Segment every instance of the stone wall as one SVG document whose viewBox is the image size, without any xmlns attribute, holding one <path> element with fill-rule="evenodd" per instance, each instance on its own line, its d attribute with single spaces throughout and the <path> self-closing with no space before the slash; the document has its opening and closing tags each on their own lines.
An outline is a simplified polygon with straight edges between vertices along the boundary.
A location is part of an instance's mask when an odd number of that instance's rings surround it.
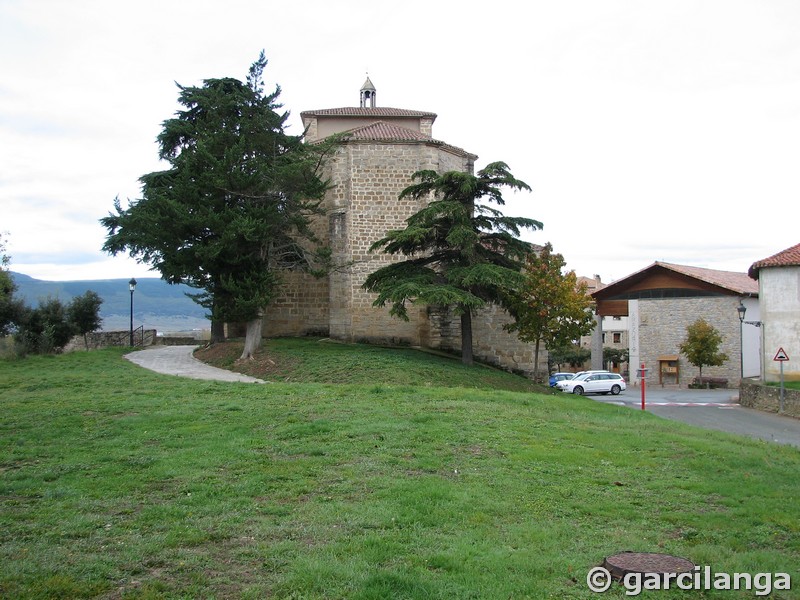
<svg viewBox="0 0 800 600">
<path fill-rule="evenodd" d="M 351 140 L 341 145 L 326 164 L 324 176 L 332 183 L 322 204 L 325 214 L 314 218 L 314 230 L 321 242 L 330 246 L 335 269 L 322 281 L 305 274 L 288 274 L 281 294 L 265 312 L 264 336 L 319 334 L 345 341 L 418 346 L 460 352 L 460 319 L 431 307 L 408 304 L 409 321 L 390 316 L 388 306 L 381 308 L 373 305 L 377 295 L 365 291 L 362 286 L 368 276 L 378 269 L 405 258 L 371 251 L 370 247 L 390 230 L 403 229 L 409 217 L 425 206 L 427 199 L 400 198 L 401 191 L 414 183 L 412 175 L 420 170 L 473 172 L 473 156 L 437 143 L 421 141 L 381 141 Z M 533 373 L 533 346 L 521 342 L 502 328 L 510 319 L 502 310 L 492 307 L 477 313 L 473 319 L 474 355 L 476 359 L 510 371 L 529 375 Z M 540 373 L 547 374 L 547 353 L 541 349 Z M 423 123 L 424 128 L 430 129 L 430 123 Z"/>
<path fill-rule="evenodd" d="M 187 345 L 197 345 L 203 342 L 194 337 L 188 336 L 158 336 L 156 329 L 134 330 L 134 343 L 136 347 Z M 93 350 L 115 346 L 124 347 L 130 347 L 130 330 L 120 330 L 116 331 L 107 331 L 87 333 L 88 350 Z M 87 349 L 83 336 L 74 336 L 64 348 L 64 352 L 79 351 Z"/>
<path fill-rule="evenodd" d="M 402 191 L 413 183 L 412 175 L 423 168 L 442 172 L 452 170 L 471 171 L 470 158 L 449 151 L 436 144 L 364 141 L 351 141 L 338 148 L 332 159 L 328 161 L 324 175 L 332 184 L 323 202 L 324 214 L 313 218 L 313 228 L 321 244 L 331 246 L 334 269 L 327 277 L 320 279 L 301 273 L 287 273 L 281 293 L 266 310 L 263 333 L 266 337 L 300 335 L 326 335 L 339 340 L 428 346 L 433 335 L 425 306 L 408 306 L 409 322 L 390 316 L 388 307 L 373 307 L 376 295 L 361 288 L 368 276 L 377 269 L 404 258 L 370 251 L 370 247 L 390 230 L 405 228 L 406 219 L 423 207 L 426 199 L 399 198 Z"/>
<path fill-rule="evenodd" d="M 319 279 L 307 273 L 297 272 L 283 274 L 284 280 L 280 295 L 274 299 L 266 312 L 262 331 L 265 337 L 318 335 L 329 336 L 329 287 L 327 278 Z M 236 334 L 244 337 L 244 327 Z"/>
<path fill-rule="evenodd" d="M 388 144 L 363 142 L 346 144 L 344 156 L 336 161 L 335 168 L 347 170 L 340 177 L 347 180 L 348 197 L 339 204 L 345 211 L 346 243 L 341 247 L 340 262 L 351 264 L 347 276 L 336 282 L 331 282 L 331 309 L 335 307 L 346 314 L 341 316 L 338 323 L 331 322 L 331 336 L 348 341 L 366 341 L 420 344 L 421 330 L 425 328 L 424 313 L 419 310 L 409 310 L 409 322 L 391 317 L 387 308 L 381 309 L 373 306 L 376 295 L 361 289 L 366 277 L 383 266 L 399 261 L 402 257 L 369 251 L 372 244 L 391 230 L 405 228 L 407 218 L 422 208 L 424 202 L 410 197 L 399 199 L 401 192 L 412 183 L 412 174 L 421 169 L 434 169 L 438 167 L 434 150 L 426 144 Z"/>
<path fill-rule="evenodd" d="M 658 357 L 666 355 L 679 355 L 679 386 L 686 387 L 699 373 L 699 369 L 690 363 L 678 348 L 687 336 L 687 327 L 701 317 L 713 324 L 722 337 L 720 350 L 729 356 L 724 365 L 717 367 L 703 366 L 703 377 L 726 378 L 730 387 L 735 387 L 740 377 L 740 326 L 736 310 L 738 298 L 718 297 L 643 299 L 638 301 L 638 323 L 631 323 L 631 327 L 638 327 L 638 362 L 634 362 L 632 351 L 632 379 L 639 362 L 644 362 L 648 370 L 646 380 L 648 384 L 659 384 Z M 664 383 L 676 383 L 672 380 Z"/>
<path fill-rule="evenodd" d="M 780 406 L 780 387 L 769 386 L 750 380 L 742 380 L 739 392 L 739 403 L 743 406 L 769 412 L 778 413 Z M 800 390 L 784 389 L 784 415 L 800 418 Z"/>
<path fill-rule="evenodd" d="M 88 350 L 117 346 L 130 346 L 130 330 L 121 330 L 119 331 L 106 331 L 94 332 L 87 334 Z M 157 337 L 155 329 L 140 330 L 134 331 L 134 343 L 138 346 L 149 346 L 154 344 Z M 74 336 L 64 348 L 65 352 L 80 350 L 85 350 L 87 347 L 83 336 Z"/>
<path fill-rule="evenodd" d="M 532 377 L 534 373 L 534 363 L 535 345 L 518 340 L 517 334 L 504 331 L 503 326 L 512 322 L 511 317 L 501 308 L 495 305 L 490 305 L 474 314 L 472 319 L 473 337 L 473 355 L 476 360 L 512 372 Z M 431 347 L 460 354 L 461 343 L 460 317 L 451 311 L 430 309 L 431 329 L 437 333 L 431 337 Z M 548 353 L 542 345 L 539 354 L 539 378 L 543 378 L 549 374 L 547 362 Z"/>
</svg>

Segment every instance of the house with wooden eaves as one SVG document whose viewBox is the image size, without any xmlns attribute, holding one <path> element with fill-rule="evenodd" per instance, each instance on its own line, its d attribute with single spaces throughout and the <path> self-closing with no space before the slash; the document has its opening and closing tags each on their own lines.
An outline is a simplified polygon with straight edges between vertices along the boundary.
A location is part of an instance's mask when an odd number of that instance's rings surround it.
<svg viewBox="0 0 800 600">
<path fill-rule="evenodd" d="M 699 372 L 680 351 L 679 346 L 686 338 L 688 326 L 701 318 L 710 323 L 722 336 L 720 351 L 728 355 L 728 359 L 721 367 L 703 367 L 703 376 L 727 379 L 730 386 L 736 387 L 741 377 L 754 377 L 760 374 L 761 338 L 757 327 L 746 327 L 740 322 L 738 306 L 746 305 L 748 318 L 759 320 L 758 285 L 747 273 L 723 271 L 659 262 L 655 262 L 644 269 L 593 292 L 599 324 L 594 333 L 595 337 L 602 336 L 602 317 L 627 317 L 628 324 L 631 382 L 636 383 L 636 369 L 643 363 L 646 369 L 646 384 L 687 386 Z M 602 348 L 602 344 L 593 344 L 593 352 Z"/>
</svg>

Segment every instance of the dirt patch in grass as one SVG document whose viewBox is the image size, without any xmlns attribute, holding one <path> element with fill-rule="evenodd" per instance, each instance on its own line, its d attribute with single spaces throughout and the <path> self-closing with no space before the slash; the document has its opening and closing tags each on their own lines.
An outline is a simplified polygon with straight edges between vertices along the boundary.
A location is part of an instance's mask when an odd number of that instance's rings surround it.
<svg viewBox="0 0 800 600">
<path fill-rule="evenodd" d="M 272 352 L 265 345 L 255 353 L 254 357 L 247 359 L 240 359 L 245 344 L 241 341 L 228 341 L 210 345 L 195 351 L 194 356 L 203 362 L 216 367 L 266 380 L 283 381 L 291 377 L 291 373 L 300 365 L 299 360 Z"/>
</svg>

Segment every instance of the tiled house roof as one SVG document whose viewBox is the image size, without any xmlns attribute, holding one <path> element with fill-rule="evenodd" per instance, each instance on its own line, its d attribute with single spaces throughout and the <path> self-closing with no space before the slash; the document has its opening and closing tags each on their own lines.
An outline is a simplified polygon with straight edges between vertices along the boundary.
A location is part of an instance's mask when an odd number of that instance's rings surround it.
<svg viewBox="0 0 800 600">
<path fill-rule="evenodd" d="M 661 269 L 673 272 L 722 289 L 737 295 L 748 295 L 757 296 L 759 291 L 757 282 L 753 281 L 746 273 L 723 271 L 697 267 L 679 265 L 657 261 L 643 269 L 593 292 L 592 296 L 598 298 L 611 298 L 640 283 Z"/>
<path fill-rule="evenodd" d="M 695 267 L 671 264 L 657 261 L 655 264 L 671 270 L 694 278 L 738 293 L 749 294 L 758 294 L 758 288 L 746 273 L 724 271 Z"/>
<path fill-rule="evenodd" d="M 751 265 L 748 271 L 749 278 L 758 279 L 759 270 L 763 268 L 777 267 L 800 266 L 800 243 L 772 256 L 756 262 Z"/>
</svg>

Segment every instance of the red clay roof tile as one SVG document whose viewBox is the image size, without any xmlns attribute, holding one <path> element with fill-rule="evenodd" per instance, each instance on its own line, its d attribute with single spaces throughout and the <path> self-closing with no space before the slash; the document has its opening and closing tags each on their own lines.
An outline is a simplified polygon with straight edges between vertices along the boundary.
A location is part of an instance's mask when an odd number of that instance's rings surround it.
<svg viewBox="0 0 800 600">
<path fill-rule="evenodd" d="M 439 146 L 457 155 L 469 157 L 474 160 L 478 157 L 460 148 L 435 139 L 416 130 L 380 121 L 376 122 L 361 126 L 342 133 L 348 140 L 361 141 L 402 142 L 421 142 Z"/>
<path fill-rule="evenodd" d="M 800 243 L 762 260 L 753 263 L 748 271 L 749 276 L 754 279 L 758 279 L 758 273 L 760 269 L 774 267 L 800 266 Z"/>
</svg>

